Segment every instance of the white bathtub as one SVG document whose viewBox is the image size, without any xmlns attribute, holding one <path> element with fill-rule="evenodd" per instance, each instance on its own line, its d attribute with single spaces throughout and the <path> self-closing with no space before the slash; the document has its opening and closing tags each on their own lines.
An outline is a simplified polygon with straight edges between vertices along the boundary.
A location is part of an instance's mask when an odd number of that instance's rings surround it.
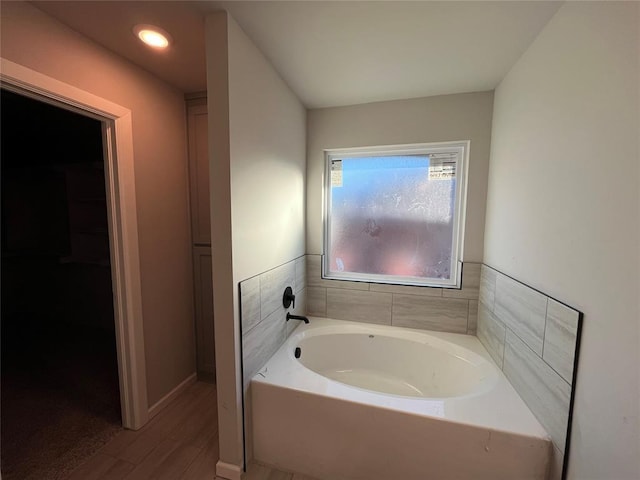
<svg viewBox="0 0 640 480">
<path fill-rule="evenodd" d="M 253 453 L 256 460 L 280 468 L 327 480 L 394 479 L 545 479 L 550 446 L 548 435 L 516 393 L 475 336 L 423 331 L 310 317 L 311 324 L 299 326 L 252 381 Z M 300 359 L 295 356 L 296 348 L 300 349 Z"/>
<path fill-rule="evenodd" d="M 499 380 L 498 371 L 493 363 L 469 349 L 434 336 L 407 330 L 385 328 L 351 323 L 332 324 L 328 319 L 321 322 L 314 320 L 313 326 L 301 328 L 289 342 L 300 349 L 300 363 L 309 369 L 331 380 L 370 391 L 397 396 L 440 399 L 463 396 L 486 391 L 494 387 Z M 292 348 L 284 348 L 284 362 L 291 360 Z"/>
</svg>

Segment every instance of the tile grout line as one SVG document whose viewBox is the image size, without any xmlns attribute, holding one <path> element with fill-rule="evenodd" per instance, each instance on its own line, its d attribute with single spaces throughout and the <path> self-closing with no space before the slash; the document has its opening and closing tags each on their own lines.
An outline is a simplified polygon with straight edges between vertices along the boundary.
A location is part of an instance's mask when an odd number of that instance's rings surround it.
<svg viewBox="0 0 640 480">
<path fill-rule="evenodd" d="M 507 326 L 505 327 L 516 337 L 517 337 L 519 341 L 523 343 L 523 344 L 529 351 L 543 362 L 547 366 L 565 383 L 572 389 L 572 385 L 565 378 L 550 365 L 520 337 L 517 333 Z M 506 344 L 506 338 L 505 340 L 505 346 Z"/>
<path fill-rule="evenodd" d="M 542 351 L 540 357 L 544 362 L 544 354 L 546 339 L 546 329 L 547 325 L 548 315 L 549 297 L 545 296 L 546 301 L 545 308 L 545 319 L 542 338 Z"/>
<path fill-rule="evenodd" d="M 503 347 L 501 370 L 504 372 L 504 367 L 507 348 L 507 339 L 506 341 L 507 335 L 507 330 L 511 331 L 511 330 L 507 325 L 502 322 L 505 328 L 504 330 Z M 497 320 L 501 321 L 500 319 Z"/>
<path fill-rule="evenodd" d="M 470 302 L 471 301 L 467 300 L 467 323 L 466 330 L 468 333 L 469 329 L 470 311 Z"/>
</svg>

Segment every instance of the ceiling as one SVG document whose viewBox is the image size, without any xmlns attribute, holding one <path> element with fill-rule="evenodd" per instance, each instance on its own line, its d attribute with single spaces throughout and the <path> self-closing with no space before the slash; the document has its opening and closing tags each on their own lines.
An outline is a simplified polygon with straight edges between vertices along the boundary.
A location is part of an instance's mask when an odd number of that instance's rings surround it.
<svg viewBox="0 0 640 480">
<path fill-rule="evenodd" d="M 206 90 L 206 66 L 204 28 L 204 14 L 193 2 L 165 1 L 33 1 L 34 5 L 73 29 L 147 70 L 184 92 L 190 93 Z M 150 24 L 158 26 L 169 32 L 175 42 L 167 51 L 154 50 L 144 45 L 133 35 L 132 28 L 138 24 Z"/>
<path fill-rule="evenodd" d="M 269 60 L 287 83 L 307 107 L 314 108 L 455 93 L 490 90 L 497 85 L 559 8 L 562 2 L 515 2 L 343 1 L 253 1 L 141 2 L 135 1 L 79 2 L 37 1 L 36 6 L 81 33 L 146 69 L 185 92 L 206 91 L 204 19 L 207 12 L 226 9 Z M 136 23 L 155 24 L 168 31 L 176 41 L 168 52 L 161 53 L 149 50 L 132 35 L 131 30 Z"/>
</svg>

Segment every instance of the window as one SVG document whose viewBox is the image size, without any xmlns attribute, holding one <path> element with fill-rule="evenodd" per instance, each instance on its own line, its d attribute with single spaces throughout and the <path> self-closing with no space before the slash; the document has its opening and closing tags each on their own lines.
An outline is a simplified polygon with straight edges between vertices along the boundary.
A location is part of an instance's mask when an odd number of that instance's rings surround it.
<svg viewBox="0 0 640 480">
<path fill-rule="evenodd" d="M 446 287 L 460 286 L 460 278 L 466 185 L 466 169 L 469 141 L 391 147 L 361 148 L 326 152 L 326 198 L 323 278 L 398 284 Z"/>
</svg>

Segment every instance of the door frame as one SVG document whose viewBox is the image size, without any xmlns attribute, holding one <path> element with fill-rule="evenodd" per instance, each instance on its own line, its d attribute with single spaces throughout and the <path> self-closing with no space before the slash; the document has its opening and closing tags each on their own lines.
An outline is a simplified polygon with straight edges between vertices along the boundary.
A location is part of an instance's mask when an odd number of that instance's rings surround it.
<svg viewBox="0 0 640 480">
<path fill-rule="evenodd" d="M 149 420 L 144 349 L 142 302 L 135 188 L 132 117 L 131 110 L 68 84 L 0 57 L 0 80 L 3 88 L 101 120 L 103 127 L 103 141 L 113 296 L 122 422 L 125 428 L 137 430 Z"/>
</svg>

